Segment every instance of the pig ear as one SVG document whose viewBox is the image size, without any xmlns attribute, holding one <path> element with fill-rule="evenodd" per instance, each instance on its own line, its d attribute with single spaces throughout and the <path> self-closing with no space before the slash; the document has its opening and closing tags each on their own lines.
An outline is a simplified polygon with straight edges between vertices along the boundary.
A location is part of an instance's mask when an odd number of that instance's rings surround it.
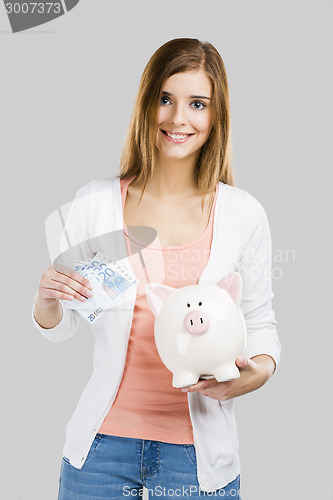
<svg viewBox="0 0 333 500">
<path fill-rule="evenodd" d="M 157 283 L 150 283 L 146 285 L 145 291 L 148 303 L 155 317 L 159 315 L 164 301 L 170 294 L 176 290 L 175 288 L 164 285 Z"/>
<path fill-rule="evenodd" d="M 241 301 L 242 291 L 242 280 L 241 275 L 237 272 L 227 274 L 215 285 L 227 291 L 238 308 Z"/>
</svg>

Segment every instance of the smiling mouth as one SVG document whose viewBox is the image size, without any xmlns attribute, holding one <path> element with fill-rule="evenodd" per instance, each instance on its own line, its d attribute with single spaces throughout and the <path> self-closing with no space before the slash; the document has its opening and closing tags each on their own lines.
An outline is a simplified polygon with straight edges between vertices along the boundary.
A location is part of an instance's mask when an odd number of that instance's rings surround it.
<svg viewBox="0 0 333 500">
<path fill-rule="evenodd" d="M 184 133 L 180 134 L 181 133 L 170 133 L 164 130 L 161 130 L 163 134 L 170 138 L 174 140 L 183 140 L 188 138 L 190 136 L 195 134 L 192 133 L 188 134 Z"/>
</svg>

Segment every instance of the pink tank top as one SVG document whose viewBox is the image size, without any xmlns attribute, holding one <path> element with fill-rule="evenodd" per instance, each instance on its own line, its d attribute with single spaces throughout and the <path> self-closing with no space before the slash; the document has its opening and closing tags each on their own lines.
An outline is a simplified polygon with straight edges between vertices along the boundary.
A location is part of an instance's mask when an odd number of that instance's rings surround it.
<svg viewBox="0 0 333 500">
<path fill-rule="evenodd" d="M 164 263 L 164 277 L 161 282 L 161 266 L 155 265 L 156 269 L 149 264 L 149 280 L 145 273 L 139 258 L 130 261 L 134 272 L 140 282 L 137 286 L 137 293 L 128 345 L 127 356 L 123 376 L 115 399 L 99 430 L 100 433 L 119 436 L 160 441 L 179 444 L 194 444 L 193 435 L 187 400 L 187 394 L 172 386 L 172 373 L 165 367 L 160 358 L 154 341 L 154 316 L 148 304 L 144 290 L 147 282 L 158 282 L 176 288 L 198 283 L 199 278 L 208 262 L 213 234 L 213 220 L 219 186 L 217 185 L 208 225 L 203 233 L 195 240 L 180 246 L 170 246 L 162 248 L 151 245 L 147 246 L 131 234 L 124 221 L 125 238 L 131 245 L 135 244 L 144 250 L 144 260 L 151 262 L 162 258 Z M 120 180 L 123 212 L 128 186 L 135 176 Z"/>
</svg>

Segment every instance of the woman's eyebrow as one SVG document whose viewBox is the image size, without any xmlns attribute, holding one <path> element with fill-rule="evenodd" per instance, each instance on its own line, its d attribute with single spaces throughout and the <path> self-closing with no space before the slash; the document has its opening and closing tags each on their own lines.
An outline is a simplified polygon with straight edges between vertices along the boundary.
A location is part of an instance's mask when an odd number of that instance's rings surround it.
<svg viewBox="0 0 333 500">
<path fill-rule="evenodd" d="M 192 96 L 188 96 L 193 99 L 194 98 L 206 99 L 211 100 L 211 98 L 210 97 L 195 95 L 190 95 Z M 168 96 L 172 96 L 174 95 L 166 91 L 163 91 L 162 94 Z"/>
</svg>

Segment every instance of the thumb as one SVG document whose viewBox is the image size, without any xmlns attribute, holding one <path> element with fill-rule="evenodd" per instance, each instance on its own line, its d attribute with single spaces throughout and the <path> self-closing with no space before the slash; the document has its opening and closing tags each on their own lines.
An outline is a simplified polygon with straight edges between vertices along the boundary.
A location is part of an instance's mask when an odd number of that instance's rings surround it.
<svg viewBox="0 0 333 500">
<path fill-rule="evenodd" d="M 247 358 L 241 357 L 237 357 L 235 361 L 236 366 L 240 369 L 243 369 L 248 367 L 249 365 L 249 360 Z"/>
</svg>

